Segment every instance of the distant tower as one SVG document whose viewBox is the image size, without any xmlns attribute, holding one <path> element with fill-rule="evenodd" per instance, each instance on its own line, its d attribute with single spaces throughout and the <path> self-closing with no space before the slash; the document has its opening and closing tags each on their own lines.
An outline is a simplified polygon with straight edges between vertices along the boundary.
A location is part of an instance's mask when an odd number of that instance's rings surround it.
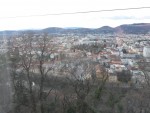
<svg viewBox="0 0 150 113">
<path fill-rule="evenodd" d="M 145 46 L 143 49 L 143 56 L 146 57 L 150 57 L 150 46 Z"/>
</svg>

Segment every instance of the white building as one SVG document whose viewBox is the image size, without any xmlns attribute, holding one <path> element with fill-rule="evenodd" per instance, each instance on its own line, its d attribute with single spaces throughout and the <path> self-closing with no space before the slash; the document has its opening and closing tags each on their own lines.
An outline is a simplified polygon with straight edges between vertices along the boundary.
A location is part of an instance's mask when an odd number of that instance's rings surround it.
<svg viewBox="0 0 150 113">
<path fill-rule="evenodd" d="M 150 46 L 145 46 L 143 49 L 143 56 L 146 57 L 150 57 Z"/>
</svg>

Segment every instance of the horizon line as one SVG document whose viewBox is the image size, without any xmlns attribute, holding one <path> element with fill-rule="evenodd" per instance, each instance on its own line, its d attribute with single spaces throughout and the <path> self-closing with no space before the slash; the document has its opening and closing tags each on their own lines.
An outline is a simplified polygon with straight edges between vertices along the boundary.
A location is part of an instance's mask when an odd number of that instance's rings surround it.
<svg viewBox="0 0 150 113">
<path fill-rule="evenodd" d="M 104 27 L 108 27 L 115 28 L 122 25 L 128 25 L 141 24 L 150 24 L 150 23 L 146 23 L 142 22 L 143 23 L 137 23 L 125 24 L 121 24 L 114 27 L 113 27 L 109 25 L 105 25 L 98 27 L 73 27 L 75 26 L 69 27 L 63 27 L 55 26 L 40 28 L 30 28 L 16 29 L 10 29 L 0 30 L 0 32 L 7 31 L 21 31 L 34 30 L 43 30 L 49 28 L 56 28 L 69 29 L 78 29 L 83 28 L 92 29 L 96 29 Z"/>
</svg>

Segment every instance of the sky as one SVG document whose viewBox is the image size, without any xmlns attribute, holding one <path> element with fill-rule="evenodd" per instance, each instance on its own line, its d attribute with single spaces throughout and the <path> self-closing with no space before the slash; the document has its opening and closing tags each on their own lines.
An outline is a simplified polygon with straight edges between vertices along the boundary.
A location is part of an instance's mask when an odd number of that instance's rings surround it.
<svg viewBox="0 0 150 113">
<path fill-rule="evenodd" d="M 116 9 L 132 8 L 137 7 L 150 7 L 150 1 L 148 0 L 0 0 L 0 30 L 13 30 L 34 29 L 40 29 L 50 27 L 81 27 L 94 28 L 98 28 L 104 26 L 108 26 L 115 27 L 122 24 L 141 23 L 150 23 L 150 8 L 148 9 L 131 10 L 106 12 L 92 13 L 68 15 L 56 15 L 42 16 L 20 17 L 20 16 L 41 15 L 49 14 L 62 13 L 82 12 L 87 11 L 103 10 Z M 17 17 L 15 18 L 7 18 L 9 17 Z"/>
</svg>

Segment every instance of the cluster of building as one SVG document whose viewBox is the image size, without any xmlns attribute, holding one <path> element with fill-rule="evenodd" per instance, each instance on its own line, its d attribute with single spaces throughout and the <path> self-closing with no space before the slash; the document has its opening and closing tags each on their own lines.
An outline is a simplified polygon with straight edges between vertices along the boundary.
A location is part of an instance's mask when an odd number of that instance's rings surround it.
<svg viewBox="0 0 150 113">
<path fill-rule="evenodd" d="M 117 73 L 120 72 L 124 71 L 128 71 L 132 74 L 130 83 L 131 82 L 137 84 L 145 83 L 145 76 L 150 76 L 150 36 L 148 35 L 124 35 L 120 36 L 114 35 L 91 35 L 91 34 L 83 36 L 77 35 L 75 36 L 71 34 L 72 35 L 68 35 L 56 36 L 52 38 L 49 35 L 48 37 L 46 49 L 46 55 L 48 59 L 45 63 L 45 67 L 49 67 L 52 61 L 54 65 L 58 65 L 55 67 L 61 67 L 61 65 L 64 65 L 64 62 L 70 59 L 80 60 L 79 59 L 87 60 L 89 59 L 99 64 L 95 66 L 97 77 L 101 76 L 100 75 L 100 69 L 99 65 L 104 68 L 108 73 L 110 82 L 119 82 L 117 77 Z M 24 54 L 21 48 L 25 43 L 26 42 L 21 42 L 21 41 L 23 37 L 15 37 L 8 40 L 0 40 L 0 54 L 8 52 L 8 48 L 11 48 L 12 51 L 16 51 L 20 55 Z M 83 45 L 92 45 L 101 44 L 103 45 L 103 49 L 101 51 L 97 53 L 93 53 L 92 51 L 85 51 L 78 49 L 73 49 L 74 46 Z M 34 48 L 31 52 L 33 56 L 35 55 L 36 56 L 38 52 L 40 55 L 40 49 L 36 49 L 41 47 L 40 46 L 38 41 L 37 43 L 36 37 L 37 39 L 37 35 L 33 35 L 32 46 Z M 58 73 L 56 69 L 54 73 Z M 37 57 L 32 57 L 36 59 Z"/>
<path fill-rule="evenodd" d="M 103 50 L 97 54 L 88 53 L 88 55 L 86 56 L 93 58 L 93 60 L 97 61 L 98 62 L 106 69 L 109 74 L 109 81 L 114 82 L 118 82 L 117 73 L 121 72 L 126 71 L 130 72 L 132 76 L 131 75 L 131 79 L 129 82 L 130 84 L 139 85 L 144 84 L 150 77 L 150 37 L 148 36 L 141 36 L 137 38 L 137 37 L 130 35 L 126 35 L 123 37 L 116 36 L 115 38 L 106 38 L 104 44 L 105 42 L 105 46 Z M 97 72 L 99 73 L 99 68 L 97 68 Z M 122 76 L 124 76 L 123 74 Z"/>
</svg>

